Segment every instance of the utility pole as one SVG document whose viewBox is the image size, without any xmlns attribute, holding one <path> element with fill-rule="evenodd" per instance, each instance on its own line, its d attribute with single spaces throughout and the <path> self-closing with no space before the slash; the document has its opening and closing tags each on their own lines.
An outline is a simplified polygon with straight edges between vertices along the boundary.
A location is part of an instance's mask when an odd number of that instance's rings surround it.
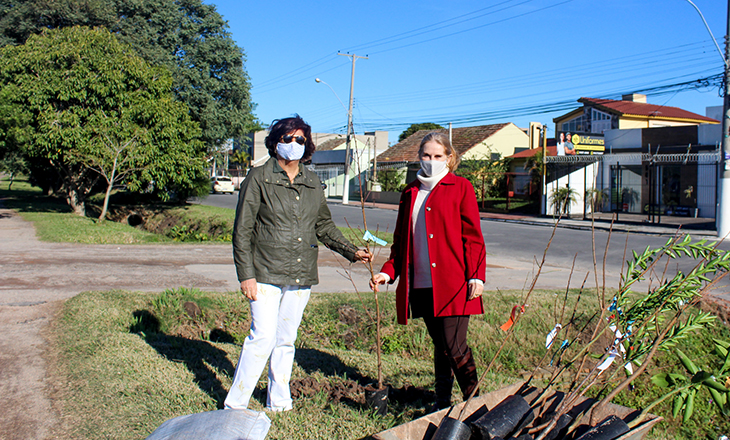
<svg viewBox="0 0 730 440">
<path fill-rule="evenodd" d="M 730 87 L 730 65 L 728 61 L 730 58 L 730 0 L 728 0 L 727 25 L 726 29 L 725 42 L 724 70 L 723 97 L 722 132 L 722 144 L 719 171 L 718 194 L 716 217 L 716 227 L 719 239 L 725 238 L 730 232 L 730 95 L 728 91 Z"/>
<path fill-rule="evenodd" d="M 338 53 L 338 55 L 351 57 L 352 61 L 352 65 L 351 82 L 349 103 L 346 144 L 346 151 L 344 175 L 343 193 L 342 204 L 349 205 L 349 173 L 351 153 L 351 143 L 354 132 L 352 122 L 352 114 L 354 93 L 355 62 L 357 58 L 369 59 L 367 56 L 358 56 L 354 54 L 348 54 Z"/>
<path fill-rule="evenodd" d="M 542 130 L 542 172 L 541 209 L 541 214 L 547 215 L 547 196 L 546 177 L 547 171 L 546 162 L 547 152 L 547 126 L 543 123 Z"/>
</svg>

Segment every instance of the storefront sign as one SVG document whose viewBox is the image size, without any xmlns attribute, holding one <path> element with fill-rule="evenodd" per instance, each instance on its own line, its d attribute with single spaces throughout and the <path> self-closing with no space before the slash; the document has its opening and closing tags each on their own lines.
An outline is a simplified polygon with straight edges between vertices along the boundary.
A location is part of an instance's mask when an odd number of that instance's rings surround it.
<svg viewBox="0 0 730 440">
<path fill-rule="evenodd" d="M 581 154 L 592 155 L 601 154 L 605 151 L 604 139 L 602 135 L 588 134 L 577 134 L 566 132 L 559 132 L 556 141 L 557 153 L 559 156 Z"/>
<path fill-rule="evenodd" d="M 578 154 L 601 154 L 605 151 L 604 138 L 600 135 L 591 135 L 575 134 L 571 137 Z"/>
</svg>

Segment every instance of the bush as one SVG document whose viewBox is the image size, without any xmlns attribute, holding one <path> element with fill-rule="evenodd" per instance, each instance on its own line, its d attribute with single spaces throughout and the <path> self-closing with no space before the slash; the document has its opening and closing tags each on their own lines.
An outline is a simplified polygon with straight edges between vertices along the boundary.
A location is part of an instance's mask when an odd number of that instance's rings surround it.
<svg viewBox="0 0 730 440">
<path fill-rule="evenodd" d="M 376 180 L 381 186 L 381 191 L 392 192 L 399 192 L 403 190 L 406 185 L 404 182 L 405 173 L 396 169 L 385 169 L 378 172 Z"/>
</svg>

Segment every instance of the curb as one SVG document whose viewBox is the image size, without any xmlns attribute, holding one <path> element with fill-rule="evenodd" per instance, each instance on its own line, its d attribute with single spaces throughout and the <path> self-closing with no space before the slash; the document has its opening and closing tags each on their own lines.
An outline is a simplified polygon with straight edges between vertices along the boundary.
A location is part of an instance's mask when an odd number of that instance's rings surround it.
<svg viewBox="0 0 730 440">
<path fill-rule="evenodd" d="M 677 233 L 677 229 L 658 226 L 638 226 L 619 223 L 614 223 L 612 227 L 604 222 L 594 222 L 593 229 L 602 231 L 625 232 L 648 235 L 665 236 L 673 236 Z M 480 219 L 483 220 L 526 225 L 531 226 L 554 227 L 555 223 L 550 219 L 543 221 L 528 217 L 514 218 L 494 217 L 484 213 L 480 213 Z M 563 229 L 568 229 L 590 231 L 592 227 L 589 220 L 585 225 L 582 220 L 578 220 L 564 219 L 559 222 L 557 227 Z M 717 233 L 711 230 L 703 230 L 681 229 L 682 234 L 686 234 L 711 240 L 718 240 Z M 381 204 L 367 204 L 363 207 L 371 209 L 397 210 L 399 205 Z M 327 204 L 340 204 L 338 201 L 328 200 Z"/>
</svg>

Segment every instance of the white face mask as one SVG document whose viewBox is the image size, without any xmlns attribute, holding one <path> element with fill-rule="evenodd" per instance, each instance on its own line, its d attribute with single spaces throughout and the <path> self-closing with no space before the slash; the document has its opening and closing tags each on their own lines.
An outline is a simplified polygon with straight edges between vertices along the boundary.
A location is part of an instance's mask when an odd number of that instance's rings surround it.
<svg viewBox="0 0 730 440">
<path fill-rule="evenodd" d="M 277 143 L 277 154 L 286 160 L 298 160 L 302 158 L 305 151 L 305 146 L 293 141 L 293 142 L 287 144 L 283 143 Z"/>
<path fill-rule="evenodd" d="M 447 168 L 448 162 L 446 161 L 432 160 L 430 161 L 420 160 L 421 169 L 425 175 L 429 177 L 440 174 Z"/>
</svg>

